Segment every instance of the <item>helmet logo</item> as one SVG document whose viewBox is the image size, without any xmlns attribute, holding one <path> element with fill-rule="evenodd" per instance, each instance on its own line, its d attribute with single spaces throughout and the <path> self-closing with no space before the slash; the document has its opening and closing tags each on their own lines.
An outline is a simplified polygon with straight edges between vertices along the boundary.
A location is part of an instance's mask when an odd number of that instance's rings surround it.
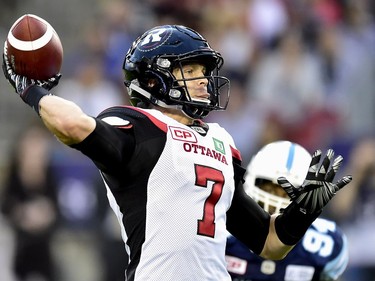
<svg viewBox="0 0 375 281">
<path fill-rule="evenodd" d="M 153 29 L 143 37 L 137 47 L 140 51 L 150 51 L 155 49 L 164 44 L 168 39 L 171 35 L 173 31 L 172 28 L 167 27 L 163 27 L 161 28 L 157 28 Z"/>
</svg>

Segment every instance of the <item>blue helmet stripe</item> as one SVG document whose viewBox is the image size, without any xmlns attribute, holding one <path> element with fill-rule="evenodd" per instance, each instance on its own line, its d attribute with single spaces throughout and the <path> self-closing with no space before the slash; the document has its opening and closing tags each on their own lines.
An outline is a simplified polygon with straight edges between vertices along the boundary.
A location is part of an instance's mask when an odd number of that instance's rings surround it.
<svg viewBox="0 0 375 281">
<path fill-rule="evenodd" d="M 292 167 L 294 159 L 295 153 L 295 144 L 292 143 L 289 149 L 289 150 L 286 166 L 287 170 L 290 171 Z"/>
</svg>

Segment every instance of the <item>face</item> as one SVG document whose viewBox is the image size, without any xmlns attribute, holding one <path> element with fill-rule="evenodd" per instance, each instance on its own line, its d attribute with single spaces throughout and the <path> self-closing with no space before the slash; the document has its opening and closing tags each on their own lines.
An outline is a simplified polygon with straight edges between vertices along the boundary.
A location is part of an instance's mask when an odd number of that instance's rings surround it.
<svg viewBox="0 0 375 281">
<path fill-rule="evenodd" d="M 177 80 L 183 79 L 187 79 L 189 81 L 179 81 L 179 84 L 183 86 L 186 84 L 187 89 L 190 96 L 192 100 L 202 102 L 209 103 L 210 94 L 207 91 L 208 80 L 204 76 L 206 72 L 206 68 L 204 65 L 197 63 L 192 63 L 188 64 L 182 65 L 182 69 L 176 67 L 173 71 L 173 74 Z M 193 79 L 197 77 L 199 79 Z"/>
<path fill-rule="evenodd" d="M 281 197 L 288 198 L 288 196 L 287 194 L 281 186 L 273 183 L 271 182 L 267 182 L 260 184 L 260 188 L 265 191 L 271 194 Z"/>
<path fill-rule="evenodd" d="M 268 193 L 273 195 L 285 198 L 289 198 L 287 194 L 281 186 L 277 184 L 275 184 L 271 182 L 266 182 L 259 184 L 259 188 Z M 268 211 L 271 215 L 275 213 L 276 209 L 275 207 L 271 206 L 269 206 Z M 258 202 L 261 207 L 264 208 L 263 203 L 264 202 Z"/>
</svg>

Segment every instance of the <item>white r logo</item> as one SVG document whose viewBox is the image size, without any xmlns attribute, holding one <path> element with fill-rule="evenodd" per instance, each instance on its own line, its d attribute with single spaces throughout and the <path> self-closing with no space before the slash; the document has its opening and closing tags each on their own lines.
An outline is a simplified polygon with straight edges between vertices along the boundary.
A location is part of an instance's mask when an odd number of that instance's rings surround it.
<svg viewBox="0 0 375 281">
<path fill-rule="evenodd" d="M 152 42 L 158 42 L 162 40 L 161 34 L 162 34 L 167 30 L 165 29 L 157 29 L 152 31 L 148 34 L 146 36 L 139 45 L 143 46 Z"/>
</svg>

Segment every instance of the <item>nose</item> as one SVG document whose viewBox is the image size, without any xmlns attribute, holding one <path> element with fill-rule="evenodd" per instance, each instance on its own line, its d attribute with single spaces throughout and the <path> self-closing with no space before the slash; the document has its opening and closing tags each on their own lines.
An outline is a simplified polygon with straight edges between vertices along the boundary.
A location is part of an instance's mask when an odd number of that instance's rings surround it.
<svg viewBox="0 0 375 281">
<path fill-rule="evenodd" d="M 208 79 L 204 77 L 198 79 L 198 84 L 200 85 L 204 85 L 206 87 L 208 84 Z"/>
</svg>

